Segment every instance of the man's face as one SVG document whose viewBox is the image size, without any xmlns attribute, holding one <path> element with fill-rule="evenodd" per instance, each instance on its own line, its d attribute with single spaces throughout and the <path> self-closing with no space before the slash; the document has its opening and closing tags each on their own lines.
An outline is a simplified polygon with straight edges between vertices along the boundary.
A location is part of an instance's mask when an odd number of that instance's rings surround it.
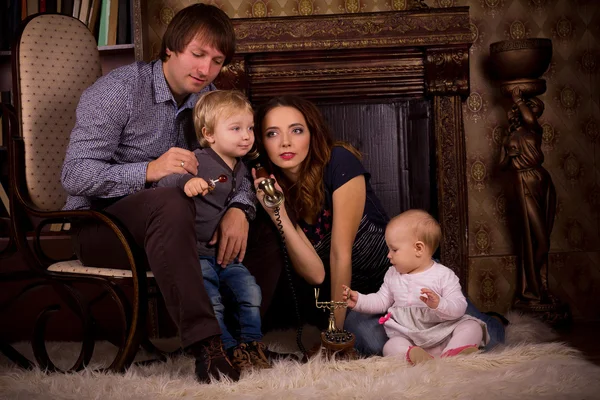
<svg viewBox="0 0 600 400">
<path fill-rule="evenodd" d="M 207 44 L 202 38 L 197 37 L 190 41 L 190 42 L 182 52 L 174 52 L 167 48 L 167 54 L 169 57 L 163 64 L 163 69 L 166 80 L 175 99 L 179 103 L 190 94 L 198 92 L 210 84 L 218 75 L 223 65 L 225 58 L 222 52 Z"/>
</svg>

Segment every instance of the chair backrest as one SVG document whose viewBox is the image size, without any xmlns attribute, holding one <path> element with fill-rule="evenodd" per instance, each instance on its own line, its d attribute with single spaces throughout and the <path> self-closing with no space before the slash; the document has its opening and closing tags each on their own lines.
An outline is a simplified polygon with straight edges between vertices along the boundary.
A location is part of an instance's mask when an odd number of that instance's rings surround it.
<svg viewBox="0 0 600 400">
<path fill-rule="evenodd" d="M 19 118 L 19 127 L 24 143 L 24 162 L 26 186 L 31 202 L 41 210 L 59 210 L 66 202 L 66 193 L 60 183 L 61 169 L 70 135 L 75 123 L 75 112 L 82 92 L 101 76 L 101 65 L 95 37 L 79 19 L 68 16 L 52 14 L 41 14 L 28 21 L 24 27 L 14 51 L 13 68 L 16 78 L 16 88 L 15 105 Z"/>
</svg>

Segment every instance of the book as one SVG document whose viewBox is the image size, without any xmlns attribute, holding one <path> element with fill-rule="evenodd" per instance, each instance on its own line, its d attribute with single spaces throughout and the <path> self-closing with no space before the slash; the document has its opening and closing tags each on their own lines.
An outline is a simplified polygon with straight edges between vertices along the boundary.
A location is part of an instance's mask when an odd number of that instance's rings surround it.
<svg viewBox="0 0 600 400">
<path fill-rule="evenodd" d="M 106 46 L 108 42 L 108 24 L 110 9 L 110 0 L 101 0 L 101 7 L 99 25 L 98 46 Z"/>
<path fill-rule="evenodd" d="M 65 15 L 69 15 L 69 16 L 73 15 L 73 9 L 74 1 L 72 0 L 62 0 L 61 13 L 61 14 Z"/>
<path fill-rule="evenodd" d="M 118 16 L 117 31 L 117 35 L 116 44 L 125 44 L 130 43 L 129 33 L 129 29 L 130 17 L 129 12 L 130 6 L 129 8 L 128 0 L 118 0 Z"/>
<path fill-rule="evenodd" d="M 39 11 L 39 7 L 38 0 L 27 0 L 27 15 L 29 16 L 35 14 L 37 14 Z"/>
<path fill-rule="evenodd" d="M 8 29 L 7 42 L 9 47 L 12 46 L 14 39 L 18 33 L 19 28 L 21 20 L 21 0 L 8 0 L 9 4 L 8 13 L 6 13 L 7 21 L 7 31 Z"/>
<path fill-rule="evenodd" d="M 78 17 L 83 23 L 87 25 L 90 6 L 90 1 L 88 0 L 81 0 L 80 9 L 80 11 Z"/>
<path fill-rule="evenodd" d="M 119 0 L 110 0 L 110 8 L 108 24 L 108 30 L 107 45 L 116 45 L 117 43 L 116 39 L 117 37 L 118 15 L 119 5 Z"/>
<path fill-rule="evenodd" d="M 81 1 L 82 0 L 73 0 L 73 7 L 72 14 L 71 14 L 74 18 L 78 18 L 79 16 Z"/>
<path fill-rule="evenodd" d="M 48 13 L 56 13 L 57 11 L 57 0 L 45 0 L 46 4 L 46 7 L 45 12 Z"/>
<path fill-rule="evenodd" d="M 89 29 L 95 37 L 98 37 L 98 23 L 100 16 L 100 9 L 102 1 L 100 0 L 90 0 L 91 2 L 90 10 L 87 24 Z"/>
</svg>

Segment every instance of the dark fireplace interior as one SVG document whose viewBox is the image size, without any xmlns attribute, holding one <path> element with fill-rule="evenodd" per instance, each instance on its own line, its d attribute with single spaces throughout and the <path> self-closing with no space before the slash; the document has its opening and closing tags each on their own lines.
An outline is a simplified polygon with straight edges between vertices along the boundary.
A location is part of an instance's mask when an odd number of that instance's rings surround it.
<svg viewBox="0 0 600 400">
<path fill-rule="evenodd" d="M 437 201 L 435 181 L 435 159 L 431 125 L 429 120 L 430 104 L 427 100 L 413 99 L 413 100 L 382 103 L 352 104 L 319 104 L 320 109 L 328 122 L 336 139 L 349 142 L 362 152 L 364 166 L 371 174 L 371 185 L 391 218 L 408 208 L 419 208 L 427 210 L 437 216 Z"/>
</svg>

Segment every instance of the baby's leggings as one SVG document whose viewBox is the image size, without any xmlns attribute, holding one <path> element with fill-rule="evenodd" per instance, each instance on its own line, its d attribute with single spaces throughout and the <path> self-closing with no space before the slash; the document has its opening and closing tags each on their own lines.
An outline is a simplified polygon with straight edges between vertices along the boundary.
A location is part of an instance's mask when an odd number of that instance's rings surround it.
<svg viewBox="0 0 600 400">
<path fill-rule="evenodd" d="M 472 320 L 466 320 L 459 323 L 455 328 L 451 336 L 443 342 L 435 347 L 425 348 L 432 356 L 437 357 L 449 350 L 465 346 L 474 345 L 479 346 L 483 338 L 483 331 L 480 324 L 476 321 Z M 384 346 L 383 351 L 383 356 L 391 356 L 398 355 L 405 356 L 408 350 L 414 343 L 404 336 L 393 336 L 388 340 Z"/>
</svg>

